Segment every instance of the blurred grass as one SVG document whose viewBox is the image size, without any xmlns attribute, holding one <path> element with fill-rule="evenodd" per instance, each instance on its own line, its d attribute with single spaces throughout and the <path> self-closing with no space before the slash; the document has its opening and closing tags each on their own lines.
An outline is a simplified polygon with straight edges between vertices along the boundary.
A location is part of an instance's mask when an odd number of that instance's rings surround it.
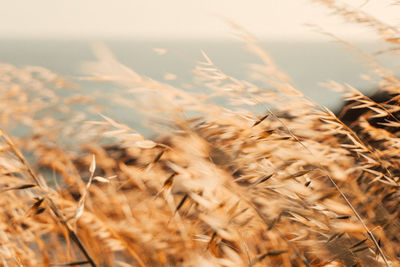
<svg viewBox="0 0 400 267">
<path fill-rule="evenodd" d="M 381 91 L 390 94 L 390 99 L 376 102 L 350 86 L 331 81 L 327 86 L 342 93 L 353 109 L 363 109 L 360 116 L 345 124 L 332 112 L 316 103 L 297 89 L 291 78 L 280 70 L 271 58 L 247 32 L 237 28 L 246 46 L 258 56 L 259 62 L 250 69 L 258 83 L 238 79 L 221 71 L 205 52 L 194 70 L 195 79 L 205 90 L 192 92 L 142 76 L 119 62 L 105 46 L 99 45 L 95 48 L 96 61 L 85 64 L 86 81 L 115 83 L 124 88 L 123 94 L 89 92 L 75 88 L 69 81 L 42 67 L 18 67 L 7 64 L 0 64 L 0 136 L 0 194 L 0 258 L 2 266 L 65 266 L 89 264 L 95 266 L 375 266 L 385 265 L 397 266 L 399 262 L 399 141 L 398 90 L 400 83 L 393 71 L 377 64 L 366 54 L 360 53 L 365 57 Z M 395 53 L 400 37 L 396 29 L 337 1 L 319 1 L 347 19 L 376 29 L 382 40 L 394 46 L 390 53 Z M 137 120 L 148 122 L 155 136 L 150 138 L 120 122 L 119 118 L 98 114 L 109 100 L 131 111 L 127 116 L 137 116 Z M 212 101 L 222 97 L 228 105 L 221 106 Z M 342 43 L 356 51 L 355 45 Z"/>
</svg>

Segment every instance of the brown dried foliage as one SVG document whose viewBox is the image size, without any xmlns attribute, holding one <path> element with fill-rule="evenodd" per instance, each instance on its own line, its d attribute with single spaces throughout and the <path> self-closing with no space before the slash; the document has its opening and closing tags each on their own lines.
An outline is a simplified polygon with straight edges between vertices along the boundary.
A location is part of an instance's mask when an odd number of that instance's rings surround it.
<svg viewBox="0 0 400 267">
<path fill-rule="evenodd" d="M 0 208 L 0 260 L 2 266 L 67 266 L 89 264 L 94 266 L 359 266 L 398 265 L 400 252 L 399 191 L 399 150 L 398 87 L 385 80 L 387 91 L 394 94 L 390 101 L 378 104 L 354 88 L 334 83 L 329 85 L 346 93 L 347 100 L 353 101 L 349 108 L 367 108 L 366 112 L 350 125 L 346 125 L 330 111 L 314 103 L 294 88 L 289 78 L 274 65 L 272 60 L 246 32 L 240 34 L 250 49 L 262 58 L 264 65 L 253 66 L 258 78 L 266 83 L 265 88 L 225 75 L 204 53 L 205 59 L 194 72 L 211 94 L 193 94 L 141 76 L 121 64 L 104 48 L 98 47 L 99 62 L 88 64 L 86 68 L 99 74 L 92 79 L 113 81 L 127 87 L 134 97 L 117 99 L 122 104 L 140 108 L 144 115 L 170 128 L 164 128 L 157 137 L 150 140 L 117 120 L 104 116 L 97 121 L 85 122 L 85 115 L 71 105 L 86 102 L 94 97 L 72 92 L 67 99 L 58 96 L 57 90 L 68 90 L 68 84 L 54 73 L 41 68 L 19 68 L 5 64 L 1 64 L 0 87 L 0 121 L 2 126 L 0 148 Z M 349 19 L 372 25 L 390 41 L 397 44 L 397 32 L 361 12 L 340 8 L 335 1 L 321 1 Z M 218 106 L 206 100 L 222 96 L 233 102 L 230 108 Z M 28 129 L 24 135 L 8 135 L 2 132 L 19 133 L 21 125 Z M 201 117 L 190 118 L 190 112 L 201 113 Z M 254 108 L 258 106 L 266 111 L 259 115 Z M 140 101 L 148 101 L 146 106 L 140 105 Z M 29 162 L 22 153 L 30 155 Z"/>
</svg>

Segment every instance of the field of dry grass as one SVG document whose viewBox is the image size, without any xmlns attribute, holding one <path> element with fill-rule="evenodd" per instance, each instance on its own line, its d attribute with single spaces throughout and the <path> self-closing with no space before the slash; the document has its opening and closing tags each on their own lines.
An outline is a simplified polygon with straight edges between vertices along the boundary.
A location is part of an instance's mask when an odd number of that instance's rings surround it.
<svg viewBox="0 0 400 267">
<path fill-rule="evenodd" d="M 151 140 L 114 118 L 98 115 L 98 120 L 88 120 L 86 116 L 99 111 L 95 96 L 83 94 L 66 80 L 51 71 L 38 67 L 17 67 L 0 63 L 0 265 L 8 266 L 186 266 L 399 266 L 400 250 L 399 184 L 400 180 L 399 96 L 400 81 L 391 70 L 385 69 L 371 56 L 363 54 L 373 73 L 379 78 L 378 87 L 392 97 L 387 101 L 377 103 L 350 86 L 331 82 L 326 86 L 342 92 L 351 105 L 349 109 L 362 109 L 366 111 L 346 125 L 332 112 L 313 102 L 293 87 L 289 77 L 279 69 L 251 36 L 238 28 L 246 46 L 262 59 L 263 65 L 254 66 L 252 70 L 264 87 L 226 75 L 205 55 L 194 71 L 196 81 L 201 82 L 206 93 L 185 91 L 139 75 L 118 62 L 105 47 L 98 46 L 95 51 L 99 61 L 86 64 L 85 68 L 91 75 L 88 80 L 113 82 L 126 87 L 126 95 L 114 97 L 119 104 L 142 112 L 144 120 L 152 120 L 158 135 Z M 353 22 L 373 28 L 391 47 L 391 54 L 399 51 L 400 31 L 364 13 L 333 1 L 317 1 Z M 222 96 L 230 103 L 225 107 L 217 106 L 210 100 Z M 357 53 L 363 53 L 342 40 Z"/>
</svg>

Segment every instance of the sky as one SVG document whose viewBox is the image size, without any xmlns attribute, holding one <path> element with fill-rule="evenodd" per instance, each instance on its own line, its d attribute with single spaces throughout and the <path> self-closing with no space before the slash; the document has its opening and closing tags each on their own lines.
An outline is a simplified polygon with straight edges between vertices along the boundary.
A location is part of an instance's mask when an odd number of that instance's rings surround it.
<svg viewBox="0 0 400 267">
<path fill-rule="evenodd" d="M 25 0 L 0 0 L 0 38 L 16 38 L 95 39 L 113 38 L 138 39 L 226 39 L 233 38 L 233 31 L 227 20 L 233 21 L 250 32 L 259 39 L 282 40 L 319 40 L 328 38 L 317 33 L 305 24 L 314 24 L 342 38 L 355 40 L 372 39 L 376 36 L 371 29 L 345 23 L 341 17 L 331 14 L 330 10 L 325 7 L 310 0 L 157 0 Z M 400 25 L 400 5 L 396 6 L 388 5 L 392 0 L 348 0 L 343 2 L 359 7 L 385 22 L 395 25 Z"/>
</svg>

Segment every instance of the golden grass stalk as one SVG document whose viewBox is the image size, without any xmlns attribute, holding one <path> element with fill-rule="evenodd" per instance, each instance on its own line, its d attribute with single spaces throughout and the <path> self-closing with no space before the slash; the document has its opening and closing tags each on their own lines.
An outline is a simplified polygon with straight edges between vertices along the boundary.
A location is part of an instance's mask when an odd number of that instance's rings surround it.
<svg viewBox="0 0 400 267">
<path fill-rule="evenodd" d="M 362 266 L 398 266 L 400 224 L 398 183 L 400 174 L 398 119 L 398 81 L 390 71 L 385 71 L 368 56 L 367 60 L 382 80 L 383 90 L 395 94 L 388 101 L 377 101 L 362 94 L 359 89 L 335 83 L 328 84 L 343 92 L 352 105 L 346 109 L 364 111 L 352 122 L 346 125 L 334 113 L 312 101 L 295 87 L 289 77 L 277 67 L 270 56 L 260 47 L 252 36 L 235 26 L 248 48 L 262 59 L 263 64 L 251 67 L 262 85 L 232 77 L 216 66 L 206 52 L 193 73 L 208 93 L 193 93 L 141 76 L 120 63 L 105 47 L 98 46 L 96 51 L 99 61 L 86 64 L 86 69 L 97 74 L 84 79 L 109 81 L 127 87 L 123 94 L 114 96 L 116 103 L 143 110 L 143 119 L 151 119 L 159 124 L 158 135 L 152 138 L 143 135 L 118 119 L 98 114 L 102 110 L 89 108 L 98 95 L 92 93 L 89 97 L 78 91 L 65 99 L 57 96 L 57 90 L 68 86 L 56 75 L 42 68 L 18 68 L 4 64 L 1 68 L 0 105 L 2 129 L 12 130 L 19 123 L 29 128 L 28 134 L 11 138 L 1 130 L 0 159 L 0 260 L 2 265 L 47 266 L 57 265 L 66 266 L 87 264 L 105 266 Z M 333 1 L 323 1 L 335 11 L 363 24 L 367 21 L 381 33 L 386 26 L 370 16 Z M 87 121 L 87 113 L 77 111 L 74 105 L 84 104 L 100 119 Z M 225 97 L 231 104 L 222 107 L 211 102 L 214 97 Z M 57 119 L 49 116 L 49 110 L 60 115 Z M 157 49 L 156 53 L 165 54 L 165 50 Z M 33 99 L 35 92 L 42 97 Z M 389 34 L 397 34 L 388 27 Z M 139 104 L 144 98 L 146 105 Z"/>
<path fill-rule="evenodd" d="M 2 129 L 0 129 L 0 135 L 5 141 L 18 158 L 23 164 L 26 168 L 30 176 L 40 190 L 40 195 L 44 197 L 44 199 L 48 202 L 50 207 L 54 214 L 59 220 L 67 230 L 69 235 L 72 239 L 77 245 L 87 259 L 87 262 L 92 266 L 97 266 L 74 230 L 70 226 L 64 216 L 62 212 L 57 206 L 48 193 L 47 188 L 46 182 L 38 178 L 34 172 L 30 165 L 21 152 L 14 144 L 10 137 L 4 133 Z M 22 189 L 31 188 L 33 185 L 25 185 L 15 188 L 18 189 Z M 94 168 L 92 164 L 90 169 L 92 174 L 91 177 L 92 178 L 94 172 Z M 91 179 L 88 185 L 89 188 Z"/>
</svg>

